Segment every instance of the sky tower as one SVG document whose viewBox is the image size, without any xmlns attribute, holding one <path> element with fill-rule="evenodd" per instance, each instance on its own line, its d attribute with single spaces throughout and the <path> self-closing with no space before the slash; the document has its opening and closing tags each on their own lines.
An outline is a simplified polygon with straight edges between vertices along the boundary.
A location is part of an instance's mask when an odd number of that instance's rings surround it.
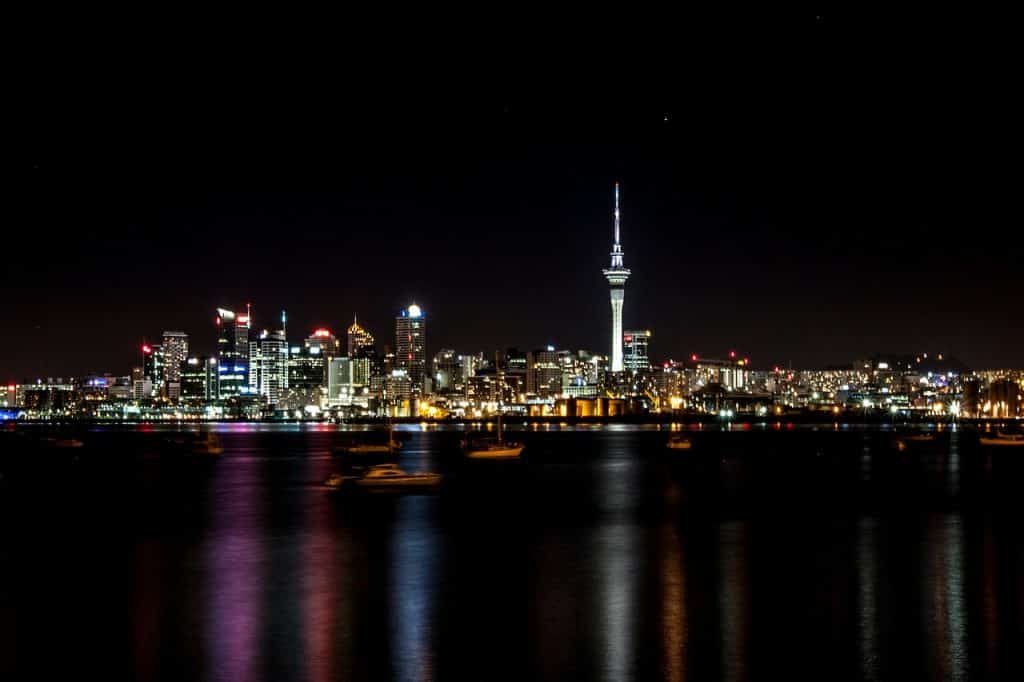
<svg viewBox="0 0 1024 682">
<path fill-rule="evenodd" d="M 619 182 L 615 182 L 614 236 L 614 242 L 611 254 L 611 266 L 602 271 L 610 286 L 610 296 L 612 311 L 612 349 L 611 372 L 623 372 L 622 329 L 622 313 L 624 297 L 624 286 L 631 273 L 623 264 L 623 253 L 620 242 Z"/>
</svg>

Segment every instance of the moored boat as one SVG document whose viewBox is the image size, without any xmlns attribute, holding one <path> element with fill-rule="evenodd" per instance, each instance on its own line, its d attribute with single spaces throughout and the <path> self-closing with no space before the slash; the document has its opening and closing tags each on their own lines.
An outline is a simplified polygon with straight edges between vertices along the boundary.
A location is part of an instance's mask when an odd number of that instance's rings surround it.
<svg viewBox="0 0 1024 682">
<path fill-rule="evenodd" d="M 1024 434 L 997 432 L 993 435 L 989 436 L 982 435 L 979 439 L 981 445 L 989 446 L 1010 447 L 1024 447 Z"/>
<path fill-rule="evenodd" d="M 374 490 L 428 489 L 438 487 L 443 479 L 440 473 L 408 473 L 401 469 L 395 464 L 383 464 L 371 467 L 365 475 L 355 480 L 355 484 L 363 489 Z"/>
<path fill-rule="evenodd" d="M 692 442 L 688 437 L 676 434 L 670 438 L 666 445 L 667 449 L 680 450 L 689 450 L 693 447 Z"/>
</svg>

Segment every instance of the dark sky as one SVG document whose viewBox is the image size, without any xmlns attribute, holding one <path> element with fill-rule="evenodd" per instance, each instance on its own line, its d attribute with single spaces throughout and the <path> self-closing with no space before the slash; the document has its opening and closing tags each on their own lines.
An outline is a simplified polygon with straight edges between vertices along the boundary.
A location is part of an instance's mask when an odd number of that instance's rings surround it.
<svg viewBox="0 0 1024 682">
<path fill-rule="evenodd" d="M 651 46 L 621 58 L 598 38 L 554 55 L 525 42 L 430 51 L 429 44 L 398 52 L 367 45 L 284 50 L 273 40 L 257 50 L 197 55 L 180 47 L 159 57 L 107 44 L 56 50 L 59 36 L 26 41 L 13 91 L 15 152 L 4 222 L 2 282 L 7 310 L 0 340 L 0 380 L 92 371 L 129 372 L 139 341 L 171 328 L 185 330 L 200 353 L 214 349 L 213 309 L 252 303 L 257 326 L 269 326 L 286 307 L 293 342 L 319 324 L 342 330 L 355 312 L 381 342 L 389 342 L 395 312 L 415 299 L 429 314 L 428 352 L 447 346 L 469 352 L 511 346 L 607 349 L 611 315 L 602 269 L 611 245 L 612 184 L 622 182 L 624 260 L 634 273 L 626 288 L 625 325 L 653 330 L 652 354 L 660 358 L 741 350 L 758 365 L 825 366 L 875 352 L 945 351 L 976 367 L 1021 366 L 1022 230 L 1016 105 L 999 42 L 951 24 L 898 23 L 812 13 L 703 28 L 698 21 L 659 31 Z"/>
</svg>

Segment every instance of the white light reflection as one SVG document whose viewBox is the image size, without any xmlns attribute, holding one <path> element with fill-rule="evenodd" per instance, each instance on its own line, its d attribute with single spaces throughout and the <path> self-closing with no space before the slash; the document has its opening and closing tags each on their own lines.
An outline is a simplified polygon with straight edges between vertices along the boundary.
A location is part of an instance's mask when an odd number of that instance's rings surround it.
<svg viewBox="0 0 1024 682">
<path fill-rule="evenodd" d="M 878 613 L 878 525 L 877 519 L 861 518 L 859 522 L 857 548 L 858 605 L 859 623 L 859 637 L 862 680 L 879 680 L 880 660 L 880 651 Z"/>
<path fill-rule="evenodd" d="M 635 573 L 634 540 L 636 529 L 621 522 L 604 524 L 599 530 L 597 558 L 599 567 L 601 600 L 604 611 L 603 626 L 605 663 L 602 670 L 603 679 L 618 681 L 632 677 L 633 629 L 633 619 L 635 611 Z"/>
<path fill-rule="evenodd" d="M 617 681 L 634 677 L 634 640 L 638 570 L 637 526 L 628 518 L 636 501 L 631 492 L 637 489 L 638 461 L 627 448 L 613 447 L 599 467 L 598 494 L 603 503 L 605 517 L 596 531 L 596 558 L 600 604 L 603 609 L 602 627 L 604 660 L 601 673 L 604 679 Z"/>
<path fill-rule="evenodd" d="M 435 606 L 434 601 L 438 592 L 438 531 L 428 523 L 427 518 L 432 500 L 426 497 L 410 496 L 397 501 L 398 506 L 392 538 L 392 564 L 390 574 L 389 595 L 391 614 L 391 648 L 397 680 L 430 680 L 434 678 L 431 620 Z"/>
</svg>

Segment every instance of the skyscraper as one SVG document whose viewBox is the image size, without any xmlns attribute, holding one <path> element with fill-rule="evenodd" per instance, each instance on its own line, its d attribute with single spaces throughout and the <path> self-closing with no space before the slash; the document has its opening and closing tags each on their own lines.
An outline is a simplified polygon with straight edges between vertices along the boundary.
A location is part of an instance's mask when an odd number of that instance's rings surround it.
<svg viewBox="0 0 1024 682">
<path fill-rule="evenodd" d="M 251 358 L 252 364 L 249 371 L 257 377 L 256 383 L 258 392 L 266 401 L 270 405 L 278 405 L 289 385 L 289 359 L 288 348 L 284 329 L 272 331 L 263 330 L 256 345 L 256 351 Z"/>
<path fill-rule="evenodd" d="M 357 319 L 354 318 L 352 325 L 347 329 L 347 355 L 354 358 L 362 348 L 374 347 L 374 339 L 372 335 L 358 324 Z"/>
<path fill-rule="evenodd" d="M 645 371 L 650 369 L 649 350 L 649 342 L 652 333 L 648 330 L 631 330 L 623 333 L 624 350 L 623 365 L 626 370 L 635 371 Z"/>
<path fill-rule="evenodd" d="M 615 182 L 614 236 L 614 242 L 611 254 L 611 266 L 602 271 L 610 286 L 610 295 L 612 311 L 612 343 L 611 372 L 623 372 L 622 333 L 622 313 L 624 298 L 624 286 L 631 273 L 623 264 L 623 253 L 620 242 L 619 183 Z"/>
<path fill-rule="evenodd" d="M 188 334 L 178 331 L 164 331 L 163 336 L 164 387 L 167 397 L 177 400 L 180 393 L 182 367 L 188 357 Z"/>
<path fill-rule="evenodd" d="M 418 305 L 412 304 L 407 309 L 403 309 L 396 318 L 395 334 L 396 348 L 395 364 L 398 369 L 404 370 L 409 380 L 411 397 L 418 397 L 423 391 L 425 371 L 426 323 L 425 317 Z"/>
<path fill-rule="evenodd" d="M 218 364 L 218 398 L 222 399 L 249 393 L 249 366 L 250 362 L 249 331 L 251 325 L 249 315 L 238 315 L 234 312 L 223 308 L 218 308 L 215 320 L 218 330 L 218 344 L 217 348 Z"/>
</svg>

